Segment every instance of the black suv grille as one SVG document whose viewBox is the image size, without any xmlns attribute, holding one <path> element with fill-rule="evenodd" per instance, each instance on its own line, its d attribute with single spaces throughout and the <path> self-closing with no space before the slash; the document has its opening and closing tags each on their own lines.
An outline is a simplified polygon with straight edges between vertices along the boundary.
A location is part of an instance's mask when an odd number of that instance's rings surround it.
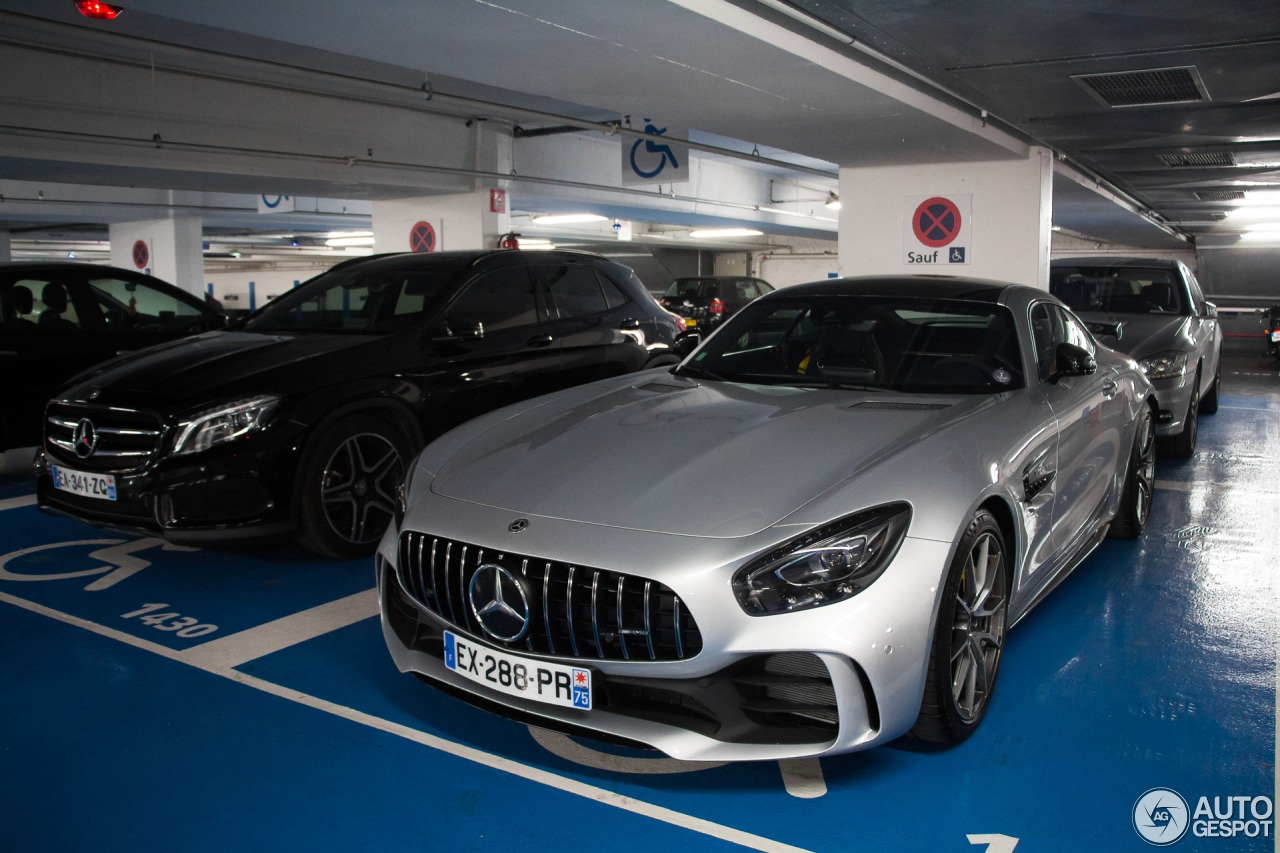
<svg viewBox="0 0 1280 853">
<path fill-rule="evenodd" d="M 695 620 L 672 589 L 659 582 L 620 573 L 482 549 L 463 543 L 409 531 L 402 533 L 399 544 L 398 581 L 418 604 L 452 625 L 505 648 L 559 656 L 607 660 L 664 661 L 692 658 L 702 650 L 702 639 Z M 482 563 L 495 563 L 525 577 L 532 593 L 529 631 L 524 639 L 501 643 L 483 632 L 472 613 L 466 593 L 473 575 Z"/>
<path fill-rule="evenodd" d="M 163 430 L 161 419 L 153 413 L 111 407 L 60 403 L 51 405 L 46 409 L 45 451 L 55 459 L 84 470 L 99 471 L 128 470 L 144 466 L 158 449 Z M 84 419 L 91 421 L 96 437 L 96 444 L 92 454 L 83 458 L 76 453 L 74 442 L 77 425 Z"/>
</svg>

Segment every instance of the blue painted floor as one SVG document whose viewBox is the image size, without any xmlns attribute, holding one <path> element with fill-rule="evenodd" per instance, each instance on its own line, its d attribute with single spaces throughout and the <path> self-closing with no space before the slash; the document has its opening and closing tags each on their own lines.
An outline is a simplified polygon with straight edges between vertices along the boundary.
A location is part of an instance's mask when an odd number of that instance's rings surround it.
<svg viewBox="0 0 1280 853">
<path fill-rule="evenodd" d="M 0 595 L 0 677 L 0 851 L 279 850 L 648 850 L 979 851 L 966 836 L 997 834 L 1018 839 L 1017 851 L 1146 850 L 1132 826 L 1134 802 L 1151 787 L 1172 788 L 1194 809 L 1200 797 L 1275 797 L 1277 598 L 1275 572 L 1280 546 L 1280 397 L 1225 397 L 1219 414 L 1202 420 L 1199 452 L 1193 460 L 1159 464 L 1160 488 L 1146 535 L 1134 543 L 1107 542 L 1011 634 L 993 707 L 976 736 L 954 749 L 928 752 L 908 743 L 820 761 L 826 795 L 806 800 L 787 793 L 778 763 L 743 764 L 664 775 L 621 773 L 577 764 L 546 751 L 525 727 L 475 710 L 396 672 L 372 617 L 240 665 L 243 681 L 186 664 L 172 654 L 372 587 L 370 561 L 325 564 L 286 546 L 236 554 L 172 549 L 41 515 L 32 506 L 0 511 Z M 1275 850 L 1274 821 L 1267 837 L 1199 838 L 1189 832 L 1172 850 Z M 127 615 L 150 603 L 209 627 L 187 638 Z M 632 811 L 599 802 L 577 782 L 645 804 Z M 464 746 L 523 765 L 514 773 L 458 754 Z M 598 751 L 646 761 L 657 756 L 583 742 Z M 448 741 L 444 750 L 404 736 L 418 732 Z M 23 482 L 7 477 L 0 498 L 23 494 Z M 110 577 L 131 559 L 148 563 L 127 577 Z M 753 834 L 742 845 L 726 839 L 735 830 Z"/>
</svg>

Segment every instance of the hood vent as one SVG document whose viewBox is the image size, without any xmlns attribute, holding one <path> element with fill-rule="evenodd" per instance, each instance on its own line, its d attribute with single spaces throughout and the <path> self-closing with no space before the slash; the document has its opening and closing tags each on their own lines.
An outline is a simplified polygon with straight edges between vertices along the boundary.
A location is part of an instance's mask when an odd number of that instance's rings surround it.
<svg viewBox="0 0 1280 853">
<path fill-rule="evenodd" d="M 1175 168 L 1196 167 L 1211 167 L 1220 166 L 1227 167 L 1236 165 L 1234 157 L 1230 152 L 1216 152 L 1212 153 L 1163 154 L 1158 156 L 1167 166 Z"/>
<path fill-rule="evenodd" d="M 1244 200 L 1245 196 L 1244 191 L 1226 190 L 1207 190 L 1194 192 L 1198 200 L 1204 201 L 1215 202 Z"/>
<path fill-rule="evenodd" d="M 1077 75 L 1072 78 L 1097 99 L 1109 107 L 1123 107 L 1196 102 L 1211 100 L 1197 70 L 1194 66 L 1180 67 L 1109 73 Z"/>
<path fill-rule="evenodd" d="M 886 411 L 933 411 L 948 408 L 952 404 L 914 403 L 883 401 L 865 401 L 848 407 L 854 409 Z"/>
</svg>

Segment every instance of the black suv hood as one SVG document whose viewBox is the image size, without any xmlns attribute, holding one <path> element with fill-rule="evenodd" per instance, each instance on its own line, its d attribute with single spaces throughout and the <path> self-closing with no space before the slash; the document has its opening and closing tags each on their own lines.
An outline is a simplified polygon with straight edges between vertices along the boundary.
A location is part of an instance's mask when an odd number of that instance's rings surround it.
<svg viewBox="0 0 1280 853">
<path fill-rule="evenodd" d="M 360 376 L 375 368 L 390 345 L 389 336 L 310 333 L 294 334 L 268 334 L 227 331 L 217 331 L 168 343 L 110 360 L 76 377 L 69 396 L 78 397 L 92 387 L 100 390 L 99 402 L 133 400 L 164 409 L 163 400 L 170 400 L 175 407 L 264 392 L 292 395 Z"/>
</svg>

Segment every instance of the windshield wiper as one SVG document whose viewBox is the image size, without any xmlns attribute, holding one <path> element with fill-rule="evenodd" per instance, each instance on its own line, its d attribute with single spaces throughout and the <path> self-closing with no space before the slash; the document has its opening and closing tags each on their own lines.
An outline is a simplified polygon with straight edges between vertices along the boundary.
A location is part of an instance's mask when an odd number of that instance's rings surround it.
<svg viewBox="0 0 1280 853">
<path fill-rule="evenodd" d="M 691 376 L 709 379 L 716 381 L 731 381 L 714 372 L 701 367 L 689 366 L 679 367 L 679 370 L 673 374 L 679 376 Z"/>
</svg>

